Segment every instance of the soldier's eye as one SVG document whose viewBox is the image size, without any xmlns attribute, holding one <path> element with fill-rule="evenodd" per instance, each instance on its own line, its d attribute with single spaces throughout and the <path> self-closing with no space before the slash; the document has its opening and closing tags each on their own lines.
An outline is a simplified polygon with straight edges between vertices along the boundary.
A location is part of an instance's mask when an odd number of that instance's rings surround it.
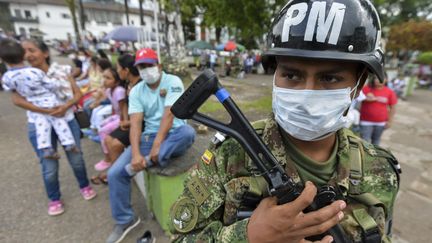
<svg viewBox="0 0 432 243">
<path fill-rule="evenodd" d="M 343 78 L 339 76 L 333 75 L 325 75 L 321 77 L 321 82 L 326 83 L 335 83 L 343 81 Z"/>
<path fill-rule="evenodd" d="M 282 76 L 287 80 L 292 81 L 300 81 L 301 79 L 301 78 L 297 73 L 291 72 L 286 72 L 285 74 L 284 72 Z"/>
</svg>

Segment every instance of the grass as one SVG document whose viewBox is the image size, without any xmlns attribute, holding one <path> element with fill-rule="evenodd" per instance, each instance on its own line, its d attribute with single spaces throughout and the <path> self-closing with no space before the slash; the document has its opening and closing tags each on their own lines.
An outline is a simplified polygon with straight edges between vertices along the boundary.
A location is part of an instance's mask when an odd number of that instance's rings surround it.
<svg viewBox="0 0 432 243">
<path fill-rule="evenodd" d="M 269 95 L 267 95 L 252 101 L 240 102 L 236 103 L 242 111 L 245 112 L 251 111 L 258 112 L 268 113 L 271 112 L 272 108 L 272 97 Z M 209 99 L 200 107 L 199 112 L 207 114 L 210 113 L 214 113 L 224 111 L 224 107 L 219 102 L 212 99 Z"/>
</svg>

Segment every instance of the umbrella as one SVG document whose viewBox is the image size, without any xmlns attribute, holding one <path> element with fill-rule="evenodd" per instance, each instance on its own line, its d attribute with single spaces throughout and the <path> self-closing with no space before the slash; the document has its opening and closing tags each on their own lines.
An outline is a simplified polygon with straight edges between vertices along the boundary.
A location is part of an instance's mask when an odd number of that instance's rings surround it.
<svg viewBox="0 0 432 243">
<path fill-rule="evenodd" d="M 221 45 L 216 46 L 216 50 L 221 51 L 225 50 L 226 51 L 232 51 L 237 50 L 242 51 L 246 49 L 243 45 L 236 43 L 233 41 L 229 41 L 223 44 L 219 44 Z"/>
<path fill-rule="evenodd" d="M 191 41 L 193 42 L 189 42 L 186 46 L 186 48 L 191 49 L 211 49 L 211 50 L 215 48 L 209 43 L 204 41 Z"/>
<path fill-rule="evenodd" d="M 134 42 L 138 41 L 138 33 L 140 30 L 140 28 L 132 26 L 119 26 L 121 27 L 117 27 L 106 35 L 102 40 L 102 41 L 107 42 L 110 40 L 125 42 Z"/>
</svg>

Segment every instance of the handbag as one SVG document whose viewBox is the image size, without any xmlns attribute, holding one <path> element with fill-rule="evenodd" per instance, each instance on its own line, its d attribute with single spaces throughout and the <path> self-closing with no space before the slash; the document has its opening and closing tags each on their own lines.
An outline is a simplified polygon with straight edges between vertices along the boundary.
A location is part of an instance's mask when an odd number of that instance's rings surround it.
<svg viewBox="0 0 432 243">
<path fill-rule="evenodd" d="M 88 115 L 85 111 L 81 109 L 77 109 L 74 113 L 76 119 L 81 129 L 85 128 L 89 128 L 90 126 L 90 119 Z"/>
</svg>

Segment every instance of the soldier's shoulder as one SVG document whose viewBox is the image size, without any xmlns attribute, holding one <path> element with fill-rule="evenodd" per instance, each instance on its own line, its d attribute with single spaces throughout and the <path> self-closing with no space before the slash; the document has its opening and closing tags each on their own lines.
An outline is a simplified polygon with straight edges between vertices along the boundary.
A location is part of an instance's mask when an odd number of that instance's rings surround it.
<svg viewBox="0 0 432 243">
<path fill-rule="evenodd" d="M 384 195 L 388 195 L 382 199 L 388 207 L 391 207 L 389 200 L 390 198 L 394 198 L 398 190 L 400 182 L 400 166 L 395 156 L 388 150 L 381 147 L 362 140 L 364 151 L 363 167 L 364 169 L 363 181 L 363 185 L 367 191 L 383 196 Z"/>
</svg>

